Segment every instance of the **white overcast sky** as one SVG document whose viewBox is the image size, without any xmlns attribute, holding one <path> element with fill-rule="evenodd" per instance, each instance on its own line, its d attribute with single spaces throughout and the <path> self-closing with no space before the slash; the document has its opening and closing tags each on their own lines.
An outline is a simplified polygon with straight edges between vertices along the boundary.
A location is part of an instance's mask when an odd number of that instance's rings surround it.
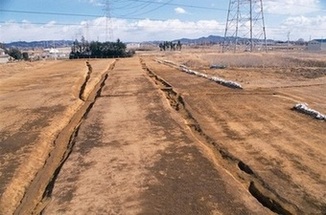
<svg viewBox="0 0 326 215">
<path fill-rule="evenodd" d="M 184 38 L 195 38 L 212 35 L 224 36 L 229 0 L 156 0 L 27 0 L 0 0 L 0 42 L 25 41 L 52 40 L 65 39 L 69 40 L 80 39 L 82 35 L 88 40 L 95 40 L 104 41 L 105 39 L 114 40 L 118 38 L 125 42 L 137 42 L 159 40 L 170 40 Z M 263 5 L 267 35 L 267 39 L 286 40 L 289 36 L 291 40 L 305 39 L 326 38 L 326 0 L 264 0 Z"/>
</svg>

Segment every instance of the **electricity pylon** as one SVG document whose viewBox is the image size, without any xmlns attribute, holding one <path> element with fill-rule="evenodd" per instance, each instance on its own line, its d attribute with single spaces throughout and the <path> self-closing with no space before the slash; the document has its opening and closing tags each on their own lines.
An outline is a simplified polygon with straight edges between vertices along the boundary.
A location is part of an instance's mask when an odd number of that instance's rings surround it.
<svg viewBox="0 0 326 215">
<path fill-rule="evenodd" d="M 113 36 L 112 24 L 111 15 L 110 3 L 109 0 L 105 0 L 105 20 L 106 24 L 105 29 L 105 41 L 112 40 Z"/>
<path fill-rule="evenodd" d="M 263 10 L 263 5 L 262 0 L 230 0 L 226 23 L 223 46 L 223 52 L 228 50 L 232 50 L 235 52 L 242 49 L 246 51 L 262 50 L 263 49 L 267 50 L 266 33 L 264 17 Z"/>
</svg>

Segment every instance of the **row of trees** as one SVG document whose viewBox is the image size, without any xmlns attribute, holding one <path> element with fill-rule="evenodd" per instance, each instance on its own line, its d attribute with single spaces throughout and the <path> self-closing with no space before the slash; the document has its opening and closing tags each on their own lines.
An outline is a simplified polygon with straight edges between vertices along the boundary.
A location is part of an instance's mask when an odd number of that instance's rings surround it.
<svg viewBox="0 0 326 215">
<path fill-rule="evenodd" d="M 119 39 L 115 42 L 104 42 L 104 43 L 96 41 L 89 42 L 84 39 L 84 37 L 82 37 L 81 41 L 75 40 L 71 49 L 70 58 L 70 59 L 83 58 L 105 58 L 126 57 L 131 57 L 134 53 L 129 51 L 128 53 L 126 50 L 126 45 L 119 40 Z"/>
<path fill-rule="evenodd" d="M 182 49 L 182 45 L 180 41 L 179 41 L 176 43 L 166 41 L 164 42 L 159 44 L 160 51 L 169 51 L 167 50 L 173 51 L 178 50 L 180 51 Z"/>
<path fill-rule="evenodd" d="M 11 48 L 7 49 L 4 45 L 0 43 L 0 48 L 4 50 L 6 54 L 7 54 L 11 57 L 16 60 L 20 60 L 24 59 L 25 60 L 29 60 L 29 56 L 27 52 L 21 52 L 19 49 L 15 48 Z"/>
</svg>

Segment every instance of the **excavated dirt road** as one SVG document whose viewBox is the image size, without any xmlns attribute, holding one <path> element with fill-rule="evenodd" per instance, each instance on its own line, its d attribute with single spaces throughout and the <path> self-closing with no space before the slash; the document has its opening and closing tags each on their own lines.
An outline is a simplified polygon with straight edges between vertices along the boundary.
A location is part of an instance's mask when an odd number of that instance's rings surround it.
<svg viewBox="0 0 326 215">
<path fill-rule="evenodd" d="M 57 177 L 51 195 L 52 199 L 44 210 L 42 214 L 267 214 L 271 213 L 268 209 L 264 208 L 231 174 L 217 163 L 215 158 L 208 148 L 197 140 L 186 126 L 181 116 L 173 110 L 160 89 L 160 85 L 156 85 L 143 68 L 138 58 L 119 60 L 112 71 L 108 72 L 109 76 L 101 93 L 92 109 L 78 131 L 73 150 Z"/>
</svg>

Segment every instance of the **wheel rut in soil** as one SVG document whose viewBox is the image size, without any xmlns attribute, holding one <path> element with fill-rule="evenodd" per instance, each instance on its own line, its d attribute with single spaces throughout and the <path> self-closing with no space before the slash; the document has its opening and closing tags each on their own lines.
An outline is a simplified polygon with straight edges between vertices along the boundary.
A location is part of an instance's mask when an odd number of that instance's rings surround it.
<svg viewBox="0 0 326 215">
<path fill-rule="evenodd" d="M 155 71 L 150 70 L 141 58 L 142 66 L 149 76 L 164 93 L 172 108 L 176 110 L 183 118 L 195 137 L 201 142 L 202 142 L 212 151 L 220 166 L 221 166 L 232 175 L 235 179 L 239 181 L 245 186 L 246 186 L 250 194 L 256 199 L 265 207 L 278 214 L 288 215 L 293 214 L 300 214 L 301 212 L 296 205 L 291 204 L 288 200 L 278 195 L 273 188 L 267 185 L 262 178 L 257 175 L 252 169 L 239 158 L 237 158 L 219 144 L 202 130 L 200 125 L 191 113 L 189 106 L 181 95 L 172 88 L 174 87 L 154 72 Z"/>
<path fill-rule="evenodd" d="M 27 189 L 19 206 L 13 214 L 41 214 L 43 209 L 45 208 L 50 199 L 53 187 L 56 179 L 63 165 L 69 156 L 75 143 L 74 140 L 78 133 L 81 124 L 88 114 L 94 105 L 98 97 L 100 97 L 102 90 L 105 85 L 105 82 L 108 78 L 108 72 L 115 68 L 116 60 L 110 66 L 108 70 L 103 73 L 99 82 L 95 86 L 87 98 L 84 97 L 84 91 L 91 74 L 92 68 L 90 64 L 86 63 L 88 70 L 87 76 L 82 86 L 79 94 L 84 103 L 76 113 L 71 118 L 71 119 L 64 129 L 60 132 L 54 142 L 55 147 L 51 152 L 42 169 L 37 174 Z"/>
</svg>

